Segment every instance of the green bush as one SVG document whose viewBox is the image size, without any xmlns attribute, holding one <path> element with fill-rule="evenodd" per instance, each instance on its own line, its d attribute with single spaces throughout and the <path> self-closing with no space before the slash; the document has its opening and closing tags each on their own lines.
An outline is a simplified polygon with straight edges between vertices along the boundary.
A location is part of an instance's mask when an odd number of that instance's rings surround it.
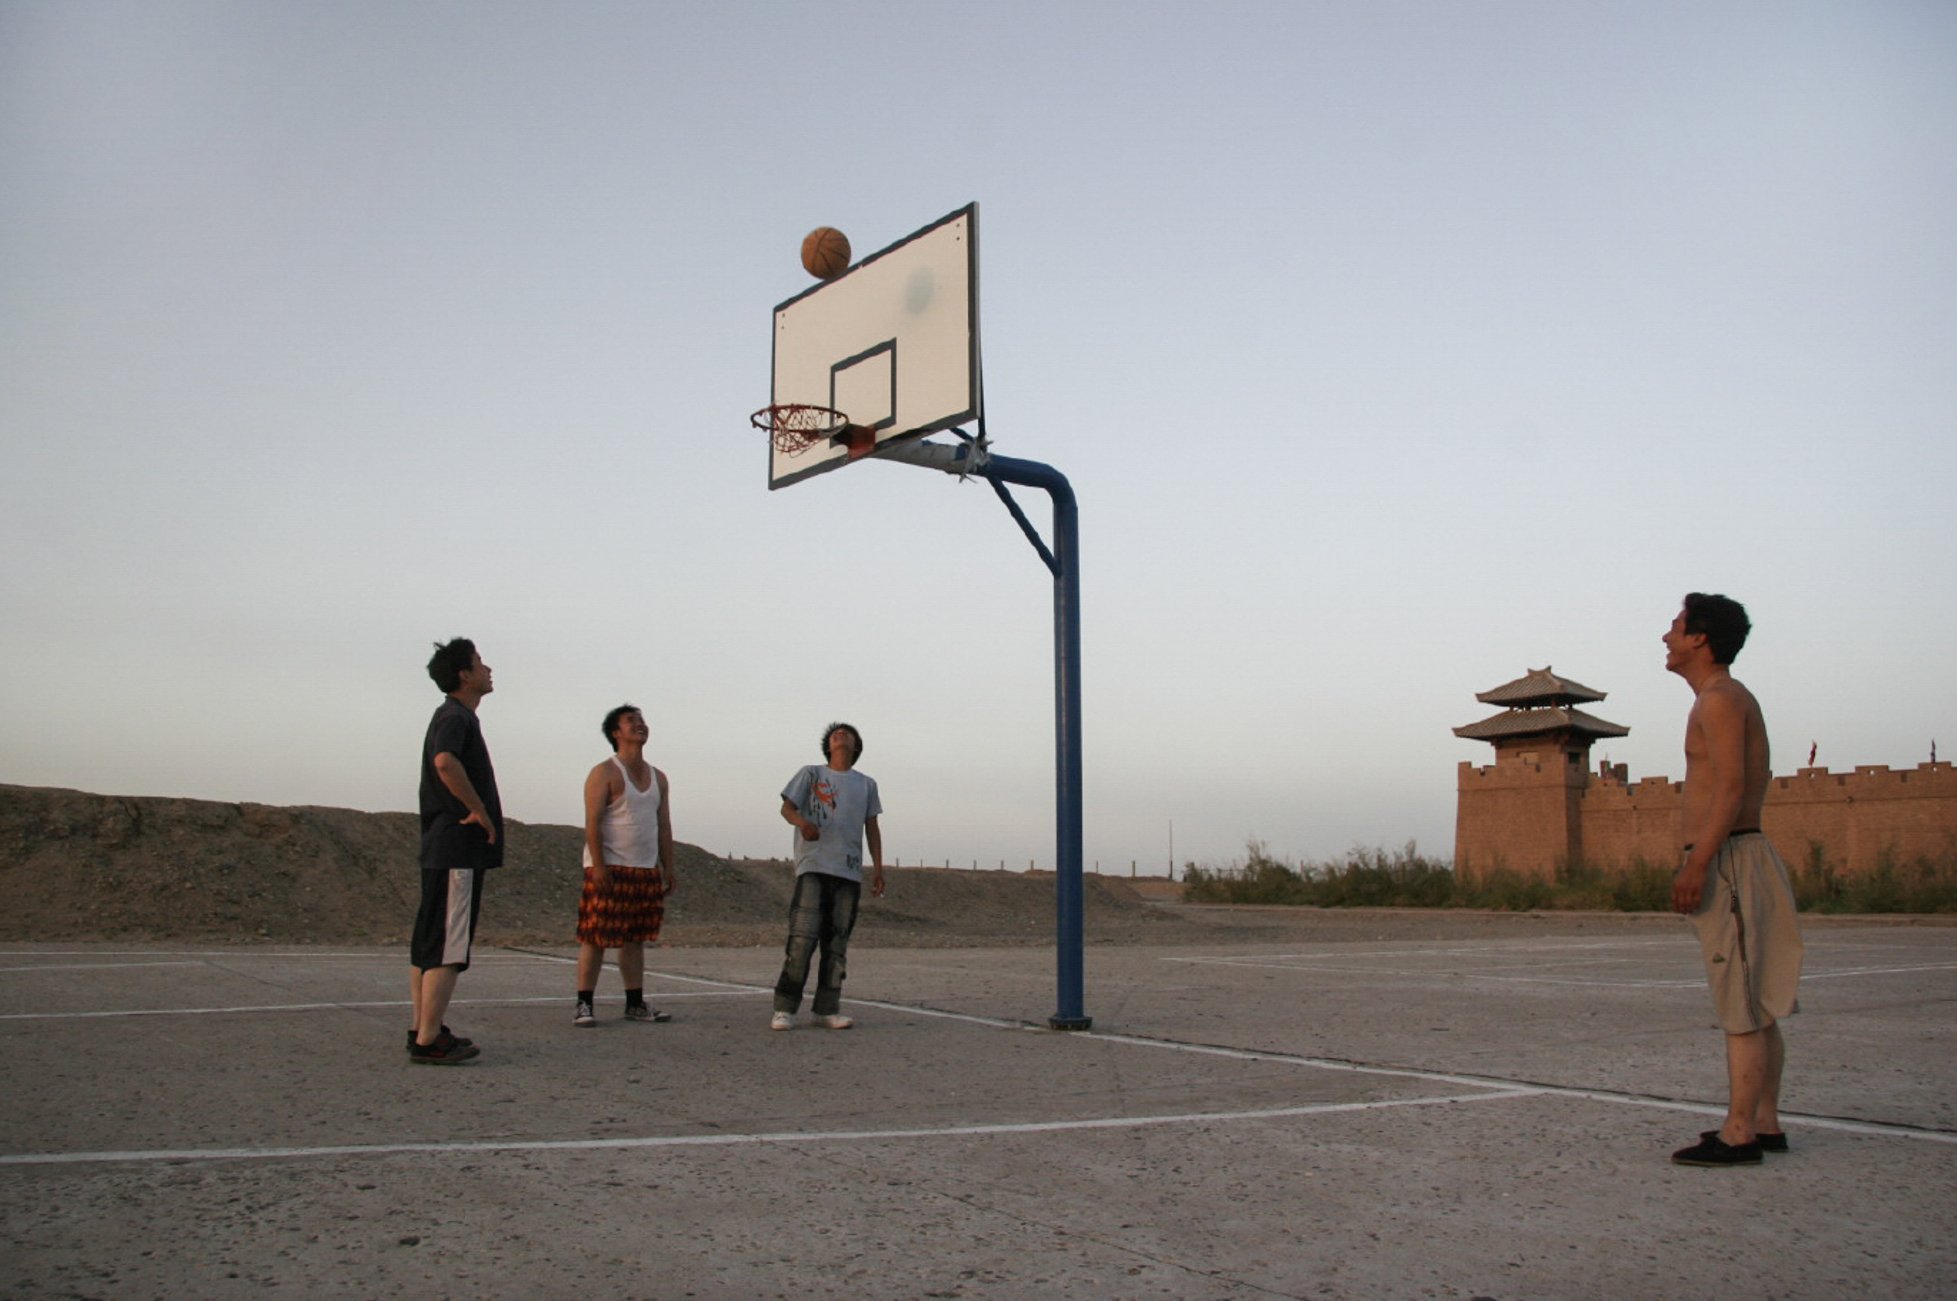
<svg viewBox="0 0 1957 1301">
<path fill-rule="evenodd" d="M 1847 875 L 1836 868 L 1818 842 L 1810 842 L 1807 856 L 1792 874 L 1797 902 L 1802 910 L 1823 913 L 1930 913 L 1957 912 L 1957 849 L 1935 858 L 1923 856 L 1900 862 L 1893 853 L 1885 849 L 1868 872 Z"/>
<path fill-rule="evenodd" d="M 1330 907 L 1390 906 L 1445 907 L 1454 903 L 1454 877 L 1447 863 L 1422 857 L 1412 842 L 1392 855 L 1381 849 L 1355 849 L 1343 860 L 1294 866 L 1270 854 L 1262 842 L 1251 839 L 1243 862 L 1220 868 L 1189 867 L 1185 873 L 1184 899 L 1191 902 L 1285 904 Z"/>
</svg>

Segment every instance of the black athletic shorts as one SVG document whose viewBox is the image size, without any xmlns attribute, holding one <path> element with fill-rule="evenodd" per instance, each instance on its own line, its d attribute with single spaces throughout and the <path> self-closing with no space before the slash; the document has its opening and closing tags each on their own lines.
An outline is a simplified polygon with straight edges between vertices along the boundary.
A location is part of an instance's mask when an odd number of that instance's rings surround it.
<svg viewBox="0 0 1957 1301">
<path fill-rule="evenodd" d="M 445 966 L 465 971 L 470 964 L 470 956 L 480 910 L 484 869 L 426 870 L 421 871 L 421 896 L 411 940 L 411 966 L 424 970 Z"/>
</svg>

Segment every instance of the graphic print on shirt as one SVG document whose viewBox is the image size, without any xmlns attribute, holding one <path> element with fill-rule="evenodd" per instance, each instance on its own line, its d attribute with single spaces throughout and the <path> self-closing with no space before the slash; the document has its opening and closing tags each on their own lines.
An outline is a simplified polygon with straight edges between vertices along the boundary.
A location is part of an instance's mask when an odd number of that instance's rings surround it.
<svg viewBox="0 0 1957 1301">
<path fill-rule="evenodd" d="M 812 789 L 812 803 L 809 812 L 810 819 L 819 827 L 826 826 L 836 807 L 837 792 L 826 777 L 819 777 L 814 783 Z"/>
</svg>

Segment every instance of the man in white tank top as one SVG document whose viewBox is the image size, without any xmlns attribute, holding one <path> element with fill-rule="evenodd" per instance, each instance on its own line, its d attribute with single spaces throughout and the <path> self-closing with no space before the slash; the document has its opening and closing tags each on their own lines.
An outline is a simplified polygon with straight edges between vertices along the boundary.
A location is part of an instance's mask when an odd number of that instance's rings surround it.
<svg viewBox="0 0 1957 1301">
<path fill-rule="evenodd" d="M 644 945 L 657 941 L 663 922 L 664 900 L 675 884 L 667 775 L 647 763 L 643 753 L 650 731 L 639 708 L 625 703 L 607 713 L 601 727 L 615 754 L 592 769 L 584 785 L 584 874 L 576 933 L 580 944 L 574 1026 L 595 1026 L 595 991 L 606 948 L 616 949 L 626 1000 L 624 1015 L 627 1020 L 664 1022 L 671 1016 L 643 1002 Z"/>
</svg>

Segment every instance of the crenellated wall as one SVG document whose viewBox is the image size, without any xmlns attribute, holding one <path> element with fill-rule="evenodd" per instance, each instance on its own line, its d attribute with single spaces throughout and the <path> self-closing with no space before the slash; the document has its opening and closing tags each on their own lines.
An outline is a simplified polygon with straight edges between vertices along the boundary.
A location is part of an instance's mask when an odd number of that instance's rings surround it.
<svg viewBox="0 0 1957 1301">
<path fill-rule="evenodd" d="M 1560 749 L 1552 744 L 1536 749 L 1498 751 L 1496 763 L 1482 767 L 1464 763 L 1460 767 L 1455 856 L 1456 869 L 1472 879 L 1473 874 L 1504 868 L 1532 871 L 1537 863 L 1552 865 L 1569 858 L 1572 844 L 1581 840 L 1581 802 L 1587 779 L 1582 751 Z"/>
<path fill-rule="evenodd" d="M 1624 765 L 1603 765 L 1593 774 L 1581 750 L 1499 753 L 1493 765 L 1459 765 L 1455 865 L 1465 880 L 1474 880 L 1499 867 L 1546 876 L 1560 863 L 1580 861 L 1605 868 L 1626 866 L 1638 858 L 1658 865 L 1675 861 L 1680 847 L 1681 784 L 1657 776 L 1630 782 Z M 1810 767 L 1771 780 L 1763 810 L 1763 829 L 1790 867 L 1806 862 L 1816 844 L 1835 867 L 1853 873 L 1871 869 L 1885 853 L 1903 861 L 1957 852 L 1957 770 L 1947 760 L 1894 771 L 1883 765 L 1857 766 L 1851 774 Z"/>
</svg>

